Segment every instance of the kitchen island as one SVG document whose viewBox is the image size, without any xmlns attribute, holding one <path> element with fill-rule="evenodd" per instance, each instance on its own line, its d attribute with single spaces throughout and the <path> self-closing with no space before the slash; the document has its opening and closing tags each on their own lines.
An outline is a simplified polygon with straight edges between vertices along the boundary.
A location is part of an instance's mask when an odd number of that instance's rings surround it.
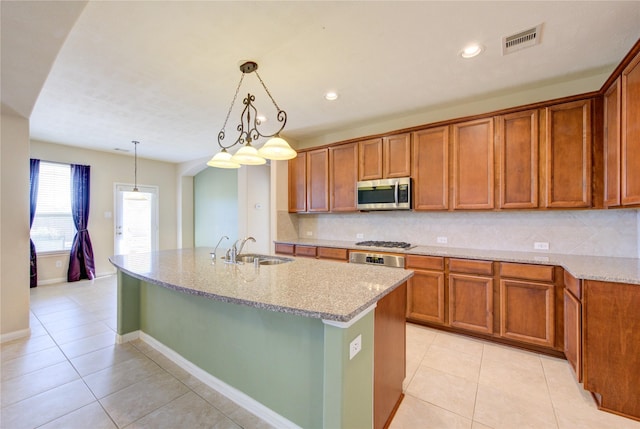
<svg viewBox="0 0 640 429">
<path fill-rule="evenodd" d="M 278 265 L 227 264 L 221 259 L 211 260 L 209 248 L 197 248 L 113 257 L 109 259 L 118 269 L 118 334 L 121 341 L 142 338 L 205 382 L 277 427 L 334 428 L 373 427 L 374 326 L 376 305 L 402 286 L 413 273 L 406 270 L 322 261 L 299 258 Z M 359 336 L 361 345 L 358 354 L 350 353 L 350 346 Z"/>
</svg>

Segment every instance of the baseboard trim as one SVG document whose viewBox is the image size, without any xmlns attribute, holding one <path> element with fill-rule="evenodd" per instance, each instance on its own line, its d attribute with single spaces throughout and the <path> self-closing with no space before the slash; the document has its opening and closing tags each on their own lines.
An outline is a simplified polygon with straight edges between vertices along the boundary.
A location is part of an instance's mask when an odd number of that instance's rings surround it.
<svg viewBox="0 0 640 429">
<path fill-rule="evenodd" d="M 279 428 L 301 429 L 299 426 L 267 407 L 239 390 L 231 386 L 192 363 L 173 350 L 142 331 L 135 331 L 138 338 L 159 352 L 193 376 L 205 384 L 273 426 Z M 130 334 L 120 336 L 123 340 Z"/>
<path fill-rule="evenodd" d="M 141 337 L 140 336 L 141 331 L 137 330 L 138 331 L 131 332 L 123 335 L 117 334 L 116 335 L 116 343 L 119 344 L 123 344 L 137 339 Z"/>
<path fill-rule="evenodd" d="M 26 328 L 28 329 L 24 329 L 3 334 L 0 335 L 0 343 L 3 343 L 11 341 L 18 339 L 29 337 L 31 333 L 31 328 Z"/>
</svg>

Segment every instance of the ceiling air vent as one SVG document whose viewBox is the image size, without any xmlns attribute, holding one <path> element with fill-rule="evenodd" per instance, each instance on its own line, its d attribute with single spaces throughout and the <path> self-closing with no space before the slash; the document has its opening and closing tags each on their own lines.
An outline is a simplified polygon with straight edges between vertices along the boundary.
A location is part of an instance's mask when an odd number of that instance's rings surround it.
<svg viewBox="0 0 640 429">
<path fill-rule="evenodd" d="M 542 24 L 507 37 L 503 37 L 502 42 L 502 51 L 503 55 L 506 55 L 522 49 L 528 48 L 540 43 L 540 40 Z"/>
</svg>

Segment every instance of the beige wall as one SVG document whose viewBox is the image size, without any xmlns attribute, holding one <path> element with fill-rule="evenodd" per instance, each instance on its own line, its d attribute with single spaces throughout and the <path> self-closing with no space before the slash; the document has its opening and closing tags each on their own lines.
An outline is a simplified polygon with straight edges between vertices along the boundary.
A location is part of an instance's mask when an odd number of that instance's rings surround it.
<svg viewBox="0 0 640 429">
<path fill-rule="evenodd" d="M 29 327 L 29 214 L 29 121 L 23 118 L 2 114 L 1 118 L 0 157 L 1 172 L 0 187 L 0 342 L 29 334 Z"/>
<path fill-rule="evenodd" d="M 96 266 L 96 272 L 98 276 L 115 273 L 114 267 L 107 260 L 114 252 L 114 183 L 133 184 L 134 160 L 132 156 L 116 154 L 36 141 L 31 141 L 30 157 L 47 161 L 91 165 L 91 192 L 89 224 L 88 228 L 92 242 Z M 170 249 L 178 247 L 178 209 L 183 206 L 177 202 L 177 188 L 179 181 L 176 177 L 176 164 L 138 158 L 138 184 L 159 186 L 159 249 Z M 68 261 L 68 255 L 58 253 L 38 256 L 39 284 L 65 280 Z M 62 267 L 56 267 L 56 261 L 62 261 Z M 107 217 L 104 213 L 111 213 L 112 217 Z"/>
</svg>

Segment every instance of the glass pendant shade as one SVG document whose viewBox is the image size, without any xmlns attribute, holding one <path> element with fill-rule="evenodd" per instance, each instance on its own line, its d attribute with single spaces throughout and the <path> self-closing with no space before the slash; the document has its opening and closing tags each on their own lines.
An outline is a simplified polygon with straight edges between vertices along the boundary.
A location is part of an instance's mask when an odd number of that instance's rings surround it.
<svg viewBox="0 0 640 429">
<path fill-rule="evenodd" d="M 232 155 L 228 153 L 225 149 L 215 155 L 211 160 L 207 162 L 208 166 L 220 168 L 235 169 L 240 168 L 240 164 L 232 160 Z"/>
<path fill-rule="evenodd" d="M 267 141 L 262 148 L 258 150 L 258 155 L 259 155 L 267 159 L 276 160 L 287 160 L 295 158 L 297 155 L 296 151 L 283 139 L 277 136 Z"/>
<path fill-rule="evenodd" d="M 258 151 L 253 147 L 249 143 L 239 149 L 236 153 L 232 156 L 231 161 L 239 164 L 248 165 L 261 165 L 266 163 L 266 160 L 262 157 L 258 155 Z"/>
</svg>

